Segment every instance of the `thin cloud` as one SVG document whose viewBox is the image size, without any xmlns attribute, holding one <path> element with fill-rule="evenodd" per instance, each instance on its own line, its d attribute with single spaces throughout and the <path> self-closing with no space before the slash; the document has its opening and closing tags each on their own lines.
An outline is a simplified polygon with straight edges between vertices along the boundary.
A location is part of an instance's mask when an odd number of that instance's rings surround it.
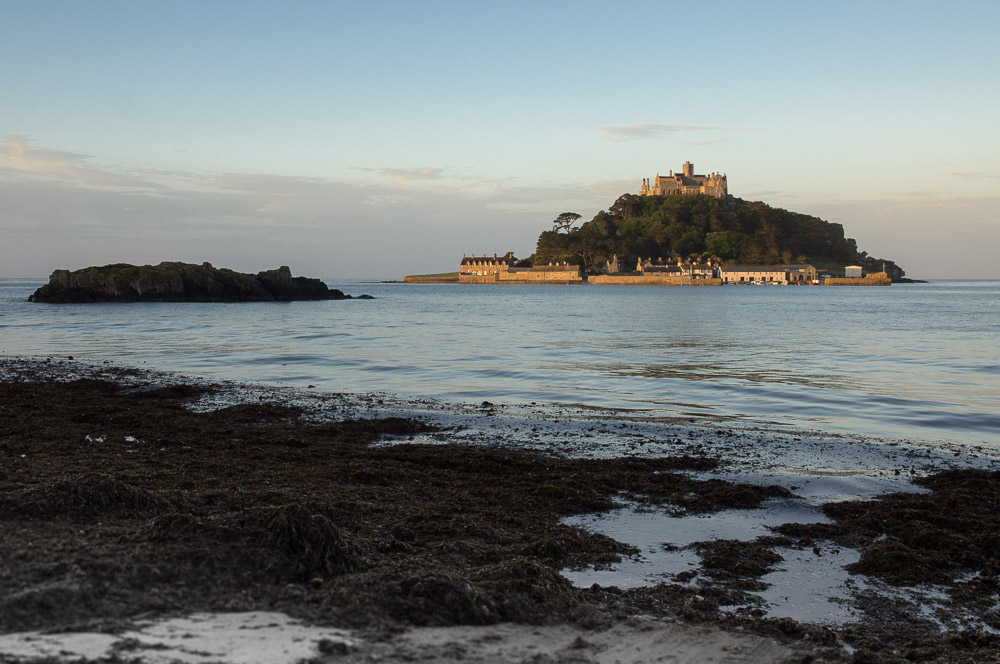
<svg viewBox="0 0 1000 664">
<path fill-rule="evenodd" d="M 709 139 L 694 141 L 686 141 L 682 144 L 689 146 L 696 147 L 719 144 L 734 144 L 738 142 L 732 138 L 717 138 L 715 139 Z"/>
<path fill-rule="evenodd" d="M 422 168 L 410 169 L 383 168 L 378 171 L 381 175 L 390 177 L 397 182 L 403 182 L 440 179 L 446 169 L 427 166 Z"/>
<path fill-rule="evenodd" d="M 594 127 L 602 141 L 623 142 L 639 140 L 652 140 L 679 133 L 707 131 L 719 131 L 733 128 L 720 126 L 654 123 L 639 123 L 628 125 L 611 125 Z"/>
<path fill-rule="evenodd" d="M 32 140 L 20 135 L 5 135 L 0 140 L 0 170 L 17 174 L 74 181 L 96 186 L 126 187 L 151 189 L 160 189 L 161 187 L 144 179 L 89 163 L 90 156 L 85 154 L 35 147 Z"/>
<path fill-rule="evenodd" d="M 1000 175 L 992 171 L 964 171 L 960 172 L 952 172 L 950 175 L 961 178 L 974 179 L 1000 179 Z"/>
<path fill-rule="evenodd" d="M 333 183 L 321 179 L 299 176 L 290 176 L 267 174 L 243 174 L 229 173 L 206 178 L 204 182 L 221 191 L 245 192 L 278 196 L 295 196 L 306 195 L 329 188 Z"/>
<path fill-rule="evenodd" d="M 771 198 L 772 199 L 781 196 L 789 196 L 789 194 L 781 190 L 773 190 L 759 190 L 746 192 L 742 197 L 746 200 L 763 200 Z"/>
</svg>

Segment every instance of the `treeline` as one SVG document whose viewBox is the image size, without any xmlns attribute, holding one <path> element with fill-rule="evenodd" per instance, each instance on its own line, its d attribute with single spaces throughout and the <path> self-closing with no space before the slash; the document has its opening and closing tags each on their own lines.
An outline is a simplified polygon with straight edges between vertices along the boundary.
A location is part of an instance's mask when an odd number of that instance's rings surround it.
<svg viewBox="0 0 1000 664">
<path fill-rule="evenodd" d="M 860 264 L 870 271 L 880 271 L 883 261 L 858 250 L 855 239 L 845 238 L 843 226 L 814 217 L 736 198 L 721 200 L 705 195 L 641 196 L 625 193 L 608 210 L 597 213 L 593 219 L 575 228 L 567 227 L 566 218 L 579 216 L 566 212 L 558 218 L 554 229 L 540 233 L 535 253 L 529 260 L 535 265 L 567 261 L 588 269 L 597 268 L 616 255 L 623 266 L 630 270 L 639 257 L 668 258 L 676 253 L 682 256 L 717 257 L 725 263 L 754 265 L 808 263 L 821 268 L 841 268 L 847 264 Z M 904 273 L 890 261 L 885 260 L 896 279 Z"/>
</svg>

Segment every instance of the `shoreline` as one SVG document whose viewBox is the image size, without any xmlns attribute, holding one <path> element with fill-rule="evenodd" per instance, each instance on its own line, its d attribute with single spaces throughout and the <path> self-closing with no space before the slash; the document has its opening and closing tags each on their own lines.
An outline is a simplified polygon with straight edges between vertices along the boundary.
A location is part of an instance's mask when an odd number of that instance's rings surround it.
<svg viewBox="0 0 1000 664">
<path fill-rule="evenodd" d="M 825 661 L 850 661 L 849 649 L 891 662 L 915 645 L 955 661 L 986 661 L 1000 652 L 989 572 L 997 563 L 988 556 L 972 577 L 929 564 L 926 575 L 951 599 L 936 621 L 897 608 L 892 622 L 870 622 L 885 601 L 874 592 L 858 606 L 865 620 L 831 626 L 770 617 L 753 600 L 761 579 L 779 565 L 772 553 L 850 544 L 865 552 L 886 537 L 867 536 L 847 512 L 819 527 L 792 523 L 770 541 L 721 540 L 698 547 L 699 577 L 634 588 L 575 588 L 559 570 L 620 565 L 637 554 L 632 544 L 568 524 L 567 517 L 607 514 L 622 507 L 623 496 L 664 518 L 757 509 L 773 500 L 797 500 L 827 511 L 832 500 L 910 514 L 956 497 L 964 484 L 979 482 L 992 491 L 997 460 L 989 455 L 848 440 L 825 456 L 842 465 L 818 467 L 816 452 L 837 445 L 836 438 L 811 441 L 785 436 L 634 421 L 614 415 L 498 406 L 395 400 L 389 395 L 308 394 L 269 386 L 210 383 L 157 372 L 65 361 L 2 357 L 0 365 L 4 393 L 0 517 L 19 525 L 1 545 L 11 565 L 4 579 L 0 632 L 79 627 L 99 623 L 126 626 L 139 615 L 169 616 L 201 611 L 282 611 L 311 623 L 381 634 L 420 627 L 518 623 L 577 626 L 595 644 L 608 629 L 622 629 L 641 615 L 663 627 L 679 620 L 722 634 L 757 634 L 789 656 L 808 653 Z M 911 475 L 933 483 L 917 493 L 901 493 Z M 922 559 L 918 543 L 912 543 L 910 564 Z M 103 583 L 113 590 L 103 598 L 93 592 Z M 858 454 L 859 464 L 844 456 L 845 448 Z M 31 554 L 46 551 L 44 566 Z M 905 541 L 905 530 L 888 537 Z"/>
</svg>

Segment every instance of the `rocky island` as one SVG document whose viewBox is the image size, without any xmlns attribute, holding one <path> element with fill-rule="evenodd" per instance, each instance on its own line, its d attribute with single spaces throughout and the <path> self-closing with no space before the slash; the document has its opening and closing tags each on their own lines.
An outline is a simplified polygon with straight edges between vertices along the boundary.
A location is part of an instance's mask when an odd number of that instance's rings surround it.
<svg viewBox="0 0 1000 664">
<path fill-rule="evenodd" d="M 878 286 L 907 282 L 905 271 L 891 260 L 875 257 L 859 249 L 856 240 L 845 235 L 844 225 L 754 201 L 741 199 L 729 193 L 727 175 L 715 172 L 699 176 L 689 160 L 679 173 L 643 179 L 638 193 L 624 193 L 607 208 L 579 226 L 583 215 L 567 211 L 557 216 L 551 229 L 539 233 L 534 254 L 519 260 L 512 252 L 462 256 L 458 272 L 405 276 L 404 283 L 657 285 L 661 286 L 786 285 Z"/>
<path fill-rule="evenodd" d="M 200 265 L 177 262 L 162 262 L 157 265 L 138 266 L 127 264 L 114 264 L 77 270 L 56 270 L 50 275 L 49 283 L 36 290 L 28 299 L 32 302 L 60 303 L 109 302 L 240 302 L 353 299 L 338 289 L 331 289 L 319 278 L 293 277 L 288 266 L 251 274 L 237 272 L 226 268 L 216 268 L 207 262 Z M 358 296 L 365 300 L 371 296 Z"/>
</svg>

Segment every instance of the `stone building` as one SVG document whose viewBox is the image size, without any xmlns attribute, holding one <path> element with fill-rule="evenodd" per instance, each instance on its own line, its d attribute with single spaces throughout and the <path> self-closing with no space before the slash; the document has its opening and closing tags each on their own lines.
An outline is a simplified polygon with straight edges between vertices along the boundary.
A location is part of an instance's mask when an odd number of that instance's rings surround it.
<svg viewBox="0 0 1000 664">
<path fill-rule="evenodd" d="M 671 169 L 669 176 L 662 176 L 658 174 L 652 184 L 648 178 L 643 179 L 639 195 L 701 194 L 705 194 L 721 199 L 727 197 L 727 178 L 725 174 L 713 173 L 706 175 L 695 175 L 693 163 L 687 161 L 683 166 L 682 174 L 674 174 Z"/>
<path fill-rule="evenodd" d="M 818 272 L 812 265 L 778 265 L 774 266 L 758 265 L 728 265 L 721 268 L 722 284 L 812 284 L 818 282 Z"/>
<path fill-rule="evenodd" d="M 803 284 L 801 283 L 812 284 L 818 282 L 819 278 L 817 269 L 811 265 L 804 264 L 802 265 L 788 265 L 782 266 L 786 273 L 786 280 L 790 283 Z"/>
<path fill-rule="evenodd" d="M 710 258 L 707 262 L 693 261 L 685 261 L 679 256 L 669 259 L 638 258 L 636 272 L 645 275 L 670 276 L 687 277 L 691 279 L 711 279 L 717 277 L 720 266 Z"/>
<path fill-rule="evenodd" d="M 495 253 L 491 258 L 485 254 L 481 257 L 463 255 L 459 272 L 461 277 L 462 275 L 471 276 L 487 276 L 496 274 L 500 272 L 507 272 L 513 265 L 513 259 L 509 256 L 498 257 Z"/>
<path fill-rule="evenodd" d="M 520 268 L 514 267 L 514 260 L 508 256 L 499 257 L 495 254 L 491 257 L 484 255 L 478 258 L 474 253 L 471 257 L 463 255 L 459 273 L 459 283 L 481 283 L 485 284 L 498 283 L 514 284 L 537 283 L 549 283 L 566 284 L 583 282 L 583 277 L 579 266 L 566 263 Z"/>
<path fill-rule="evenodd" d="M 718 286 L 722 283 L 718 276 L 719 265 L 714 261 L 699 262 L 685 261 L 678 256 L 670 259 L 638 258 L 635 271 L 631 272 L 620 271 L 621 264 L 616 255 L 607 265 L 607 274 L 591 275 L 587 283 L 596 284 L 677 286 Z"/>
</svg>

